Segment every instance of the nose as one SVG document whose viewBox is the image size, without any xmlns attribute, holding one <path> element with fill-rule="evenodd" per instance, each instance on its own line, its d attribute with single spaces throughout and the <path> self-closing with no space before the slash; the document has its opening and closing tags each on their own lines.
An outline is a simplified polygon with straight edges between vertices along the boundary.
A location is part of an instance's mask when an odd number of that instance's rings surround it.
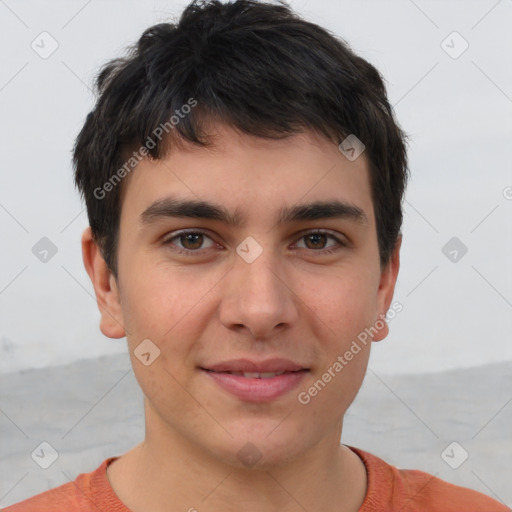
<svg viewBox="0 0 512 512">
<path fill-rule="evenodd" d="M 300 301 L 293 290 L 293 285 L 287 277 L 283 263 L 269 250 L 264 250 L 257 259 L 249 263 L 241 257 L 237 257 L 233 267 L 226 277 L 223 298 L 220 305 L 220 320 L 226 328 L 240 332 L 247 331 L 252 337 L 261 339 L 271 337 L 279 331 L 291 327 L 299 317 L 298 309 Z"/>
</svg>

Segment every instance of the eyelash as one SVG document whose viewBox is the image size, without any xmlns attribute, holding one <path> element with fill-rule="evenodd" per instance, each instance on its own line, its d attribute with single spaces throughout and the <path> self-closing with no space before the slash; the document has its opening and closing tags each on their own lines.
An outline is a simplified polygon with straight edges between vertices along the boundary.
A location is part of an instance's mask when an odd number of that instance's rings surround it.
<svg viewBox="0 0 512 512">
<path fill-rule="evenodd" d="M 348 245 L 343 242 L 337 237 L 328 231 L 319 229 L 306 232 L 299 237 L 299 240 L 315 234 L 326 235 L 337 242 L 338 246 L 328 249 L 319 250 L 309 249 L 314 253 L 321 253 L 318 255 L 324 255 L 331 254 Z M 185 230 L 177 233 L 163 241 L 163 244 L 171 246 L 173 241 L 189 234 L 198 234 L 203 235 L 215 242 L 205 231 L 199 230 Z M 178 254 L 182 254 L 196 256 L 201 254 L 201 249 L 193 250 L 177 248 L 173 250 Z"/>
</svg>

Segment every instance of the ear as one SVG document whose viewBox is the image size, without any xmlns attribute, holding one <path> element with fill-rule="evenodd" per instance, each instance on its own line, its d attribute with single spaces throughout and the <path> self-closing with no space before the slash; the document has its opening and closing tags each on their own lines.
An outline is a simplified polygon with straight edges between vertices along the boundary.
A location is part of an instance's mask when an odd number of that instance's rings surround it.
<svg viewBox="0 0 512 512">
<path fill-rule="evenodd" d="M 378 314 L 378 318 L 375 323 L 384 324 L 373 337 L 371 341 L 381 341 L 389 334 L 389 328 L 385 318 L 386 314 L 389 310 L 394 293 L 395 286 L 397 279 L 400 263 L 400 251 L 402 240 L 402 235 L 399 235 L 389 261 L 385 268 L 381 272 L 380 280 L 377 298 Z"/>
<path fill-rule="evenodd" d="M 121 338 L 126 335 L 120 300 L 120 296 L 117 282 L 102 256 L 99 248 L 93 238 L 90 226 L 83 231 L 81 242 L 82 246 L 82 253 L 84 265 L 94 287 L 98 306 L 101 314 L 100 327 L 101 332 L 106 336 L 110 338 Z"/>
</svg>

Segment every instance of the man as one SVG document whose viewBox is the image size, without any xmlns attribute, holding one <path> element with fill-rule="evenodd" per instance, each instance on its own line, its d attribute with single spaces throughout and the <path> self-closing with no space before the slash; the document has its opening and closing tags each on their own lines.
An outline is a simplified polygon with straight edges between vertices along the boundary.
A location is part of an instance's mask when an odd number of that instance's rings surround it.
<svg viewBox="0 0 512 512">
<path fill-rule="evenodd" d="M 344 415 L 360 388 L 367 368 L 371 342 L 387 337 L 386 313 L 390 309 L 399 267 L 401 205 L 407 177 L 405 137 L 394 118 L 381 77 L 376 69 L 323 29 L 300 19 L 287 6 L 241 0 L 227 4 L 214 1 L 189 5 L 177 25 L 161 24 L 147 30 L 129 56 L 107 64 L 98 77 L 99 98 L 77 139 L 74 154 L 76 183 L 86 202 L 90 226 L 82 236 L 83 261 L 94 286 L 101 315 L 100 331 L 110 338 L 127 337 L 134 373 L 145 395 L 146 439 L 124 455 L 107 459 L 92 473 L 6 509 L 10 512 L 31 511 L 281 511 L 504 511 L 508 508 L 483 494 L 441 481 L 418 470 L 398 470 L 366 451 L 340 444 Z"/>
</svg>

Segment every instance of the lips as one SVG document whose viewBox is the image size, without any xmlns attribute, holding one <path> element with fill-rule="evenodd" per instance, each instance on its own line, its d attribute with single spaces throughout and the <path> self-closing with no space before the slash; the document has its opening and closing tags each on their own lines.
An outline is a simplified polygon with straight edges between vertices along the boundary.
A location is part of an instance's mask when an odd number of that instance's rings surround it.
<svg viewBox="0 0 512 512">
<path fill-rule="evenodd" d="M 246 378 L 266 379 L 282 375 L 285 373 L 292 373 L 290 372 L 216 372 L 219 373 L 225 373 L 238 376 L 242 376 Z"/>
<path fill-rule="evenodd" d="M 287 359 L 279 358 L 274 358 L 263 361 L 257 361 L 246 359 L 236 359 L 202 367 L 202 369 L 218 373 L 228 373 L 241 376 L 256 378 L 268 378 L 285 373 L 291 373 L 309 369 L 304 366 Z"/>
<path fill-rule="evenodd" d="M 238 359 L 207 366 L 200 368 L 221 388 L 241 400 L 252 402 L 267 402 L 278 398 L 282 396 L 296 388 L 310 369 L 290 360 L 278 358 L 262 361 L 255 361 L 247 359 Z"/>
</svg>

